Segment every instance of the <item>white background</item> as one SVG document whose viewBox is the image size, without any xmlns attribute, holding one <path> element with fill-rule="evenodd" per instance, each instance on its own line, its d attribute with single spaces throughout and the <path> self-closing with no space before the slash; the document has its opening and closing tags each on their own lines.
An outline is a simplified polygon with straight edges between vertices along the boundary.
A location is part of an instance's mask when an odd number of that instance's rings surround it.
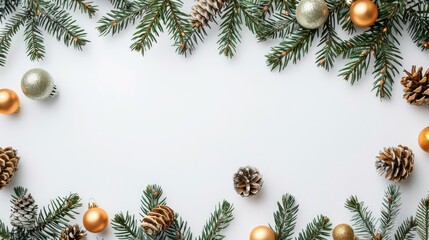
<svg viewBox="0 0 429 240">
<path fill-rule="evenodd" d="M 51 198 L 78 191 L 85 204 L 92 197 L 113 217 L 116 212 L 129 210 L 138 216 L 140 197 L 146 185 L 154 183 L 162 185 L 169 205 L 189 222 L 195 235 L 199 235 L 204 224 L 217 203 L 226 198 L 235 205 L 235 219 L 225 234 L 227 239 L 241 240 L 248 239 L 249 232 L 257 225 L 273 223 L 272 214 L 283 193 L 292 193 L 300 206 L 297 233 L 318 214 L 326 214 L 335 225 L 350 220 L 351 215 L 344 207 L 345 200 L 355 193 L 379 216 L 383 194 L 389 182 L 377 174 L 374 165 L 375 157 L 384 146 L 407 145 L 415 151 L 415 169 L 410 179 L 401 184 L 403 204 L 400 219 L 413 215 L 419 201 L 429 190 L 428 157 L 417 145 L 418 132 L 428 124 L 428 109 L 411 106 L 402 99 L 402 88 L 397 77 L 392 100 L 381 101 L 371 92 L 373 77 L 368 75 L 353 87 L 336 76 L 340 65 L 329 73 L 315 66 L 316 43 L 300 64 L 289 66 L 283 73 L 271 72 L 265 64 L 264 56 L 275 42 L 260 43 L 246 30 L 235 58 L 230 60 L 218 55 L 216 26 L 192 57 L 185 58 L 176 54 L 167 35 L 163 33 L 158 43 L 145 57 L 129 50 L 134 27 L 115 37 L 98 37 L 96 20 L 110 8 L 104 1 L 95 19 L 91 20 L 78 13 L 74 14 L 80 24 L 86 27 L 91 43 L 80 53 L 45 35 L 47 54 L 44 62 L 31 62 L 26 56 L 21 30 L 15 38 L 5 67 L 0 69 L 0 87 L 14 89 L 21 97 L 21 112 L 13 116 L 0 116 L 0 146 L 12 146 L 18 150 L 21 157 L 20 168 L 11 184 L 0 192 L 0 219 L 8 222 L 10 210 L 9 198 L 14 186 L 22 185 L 28 188 L 40 206 L 46 206 Z M 20 90 L 20 78 L 29 68 L 42 67 L 52 73 L 61 94 L 54 101 L 38 102 L 26 98 Z M 241 166 L 257 166 L 263 174 L 265 183 L 261 194 L 254 198 L 242 198 L 236 194 L 232 186 L 232 175 Z M 428 67 L 427 54 L 420 52 L 405 33 L 401 43 L 404 68 L 410 69 L 413 64 Z M 89 235 L 92 240 L 97 236 L 115 240 L 113 229 L 109 229 L 99 235 Z M 184 10 L 190 10 L 191 1 L 185 4 Z M 81 224 L 81 214 L 76 221 Z"/>
</svg>

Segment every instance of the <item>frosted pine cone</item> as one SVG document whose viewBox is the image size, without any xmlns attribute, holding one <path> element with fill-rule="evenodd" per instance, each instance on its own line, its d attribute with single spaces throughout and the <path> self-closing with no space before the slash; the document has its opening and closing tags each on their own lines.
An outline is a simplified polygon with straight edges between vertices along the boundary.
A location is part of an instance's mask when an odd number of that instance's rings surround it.
<svg viewBox="0 0 429 240">
<path fill-rule="evenodd" d="M 157 206 L 148 213 L 143 219 L 141 226 L 146 233 L 150 235 L 158 235 L 161 231 L 165 230 L 173 223 L 174 219 L 174 213 L 172 209 L 167 206 L 163 205 L 158 205 L 160 206 Z"/>
<path fill-rule="evenodd" d="M 239 169 L 234 175 L 233 179 L 234 183 L 234 187 L 237 193 L 244 197 L 252 196 L 258 194 L 262 187 L 263 182 L 262 180 L 262 176 L 256 168 L 251 167 L 247 166 L 249 167 L 244 167 Z"/>
<path fill-rule="evenodd" d="M 416 72 L 416 66 L 412 66 L 411 73 L 405 70 L 403 71 L 408 75 L 401 79 L 401 83 L 404 87 L 404 94 L 403 98 L 407 100 L 407 102 L 413 105 L 429 105 L 429 70 L 428 68 L 423 76 L 422 72 L 423 68 L 420 66 Z"/>
<path fill-rule="evenodd" d="M 196 0 L 196 3 L 192 6 L 191 15 L 191 20 L 192 24 L 196 29 L 200 29 L 208 25 L 209 22 L 213 21 L 216 16 L 216 15 L 220 15 L 225 3 L 229 2 L 231 0 Z"/>
<path fill-rule="evenodd" d="M 380 152 L 375 163 L 376 168 L 378 172 L 382 175 L 384 174 L 385 178 L 392 181 L 397 182 L 401 182 L 399 181 L 406 179 L 410 175 L 413 170 L 414 164 L 414 155 L 411 149 L 406 146 L 398 145 L 398 147 L 394 147 L 384 148 L 384 150 Z"/>
<path fill-rule="evenodd" d="M 37 207 L 34 200 L 30 193 L 27 195 L 22 197 L 18 199 L 17 200 L 12 207 L 12 213 L 10 217 L 10 221 L 12 226 L 16 227 L 27 228 L 32 228 L 36 222 L 38 205 Z"/>
<path fill-rule="evenodd" d="M 85 240 L 87 235 L 85 231 L 80 228 L 77 224 L 73 226 L 69 225 L 62 231 L 61 230 L 60 240 Z"/>
<path fill-rule="evenodd" d="M 1 189 L 11 182 L 12 178 L 17 170 L 18 168 L 18 164 L 20 159 L 17 155 L 17 151 L 15 150 L 11 147 L 6 147 L 8 148 L 0 148 L 0 189 Z"/>
</svg>

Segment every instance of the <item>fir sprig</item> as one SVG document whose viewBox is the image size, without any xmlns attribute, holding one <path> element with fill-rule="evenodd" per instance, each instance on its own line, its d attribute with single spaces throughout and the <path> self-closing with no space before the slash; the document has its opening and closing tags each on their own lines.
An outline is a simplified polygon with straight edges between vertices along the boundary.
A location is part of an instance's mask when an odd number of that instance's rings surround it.
<svg viewBox="0 0 429 240">
<path fill-rule="evenodd" d="M 106 35 L 109 33 L 116 34 L 127 28 L 130 24 L 134 25 L 138 20 L 138 23 L 132 39 L 132 43 L 130 47 L 132 50 L 140 52 L 144 55 L 157 41 L 159 34 L 164 31 L 164 24 L 171 37 L 174 46 L 185 47 L 186 38 L 191 32 L 191 25 L 189 20 L 189 16 L 181 11 L 183 4 L 182 0 L 138 0 L 135 2 L 123 2 L 116 0 L 112 2 L 117 9 L 113 10 L 100 19 L 98 29 L 101 35 Z"/>
<path fill-rule="evenodd" d="M 309 29 L 303 29 L 300 31 L 294 32 L 277 46 L 273 47 L 268 55 L 266 55 L 267 61 L 268 66 L 270 66 L 272 70 L 277 69 L 280 71 L 282 70 L 291 62 L 295 64 L 305 55 L 307 54 L 310 47 L 317 32 L 317 30 Z"/>
<path fill-rule="evenodd" d="M 381 212 L 381 218 L 378 220 L 374 217 L 372 212 L 365 206 L 363 202 L 360 202 L 356 196 L 351 196 L 346 202 L 346 207 L 353 213 L 352 220 L 356 235 L 361 239 L 376 239 L 380 240 L 385 239 L 391 239 L 392 235 L 391 231 L 392 231 L 399 213 L 400 205 L 400 194 L 399 187 L 392 185 L 387 188 L 383 201 L 383 206 Z M 405 240 L 412 239 L 414 235 L 414 231 L 416 230 L 417 222 L 413 217 L 410 217 L 401 223 L 394 235 L 394 240 Z M 380 222 L 380 225 L 377 231 L 376 222 Z"/>
<path fill-rule="evenodd" d="M 224 200 L 222 203 L 220 203 L 204 226 L 202 234 L 197 240 L 220 240 L 224 239 L 224 236 L 220 234 L 220 231 L 228 227 L 230 223 L 233 219 L 233 212 L 234 208 L 230 203 Z"/>
<path fill-rule="evenodd" d="M 166 230 L 154 236 L 146 234 L 140 226 L 140 224 L 134 215 L 129 214 L 128 212 L 124 213 L 120 212 L 113 217 L 112 225 L 115 230 L 115 236 L 119 239 L 127 240 L 131 239 L 136 240 L 191 240 L 193 239 L 191 230 L 186 221 L 184 221 L 176 212 L 174 222 Z M 228 201 L 224 201 L 216 207 L 214 212 L 204 226 L 202 235 L 194 240 L 220 240 L 224 238 L 224 236 L 220 234 L 220 231 L 226 228 L 233 219 L 233 207 Z M 157 185 L 148 185 L 143 193 L 141 203 L 141 211 L 140 215 L 142 219 L 155 207 L 159 205 L 166 205 L 166 199 L 163 195 L 163 191 L 161 187 Z"/>
<path fill-rule="evenodd" d="M 416 217 L 417 225 L 417 232 L 419 236 L 422 240 L 428 240 L 429 238 L 429 196 L 427 196 L 421 200 L 418 206 Z"/>
<path fill-rule="evenodd" d="M 297 214 L 299 209 L 299 205 L 295 203 L 295 199 L 291 194 L 286 194 L 282 196 L 282 201 L 277 203 L 278 209 L 274 214 L 275 228 L 274 228 L 277 235 L 277 240 L 288 240 L 292 239 L 292 238 L 296 224 Z"/>
<path fill-rule="evenodd" d="M 332 230 L 331 225 L 328 218 L 326 216 L 320 215 L 311 222 L 306 227 L 299 235 L 296 239 L 297 240 L 315 240 L 328 239 L 326 238 L 330 236 L 330 231 Z"/>
<path fill-rule="evenodd" d="M 218 43 L 219 45 L 219 53 L 231 58 L 233 57 L 236 51 L 236 45 L 241 41 L 241 37 L 240 33 L 241 29 L 242 19 L 240 15 L 241 10 L 238 3 L 234 0 L 227 2 L 222 18 L 222 22 L 220 26 L 220 31 Z"/>
<path fill-rule="evenodd" d="M 82 0 L 57 0 L 53 1 L 39 0 L 29 0 L 21 5 L 19 0 L 14 1 L 6 1 L 4 8 L 0 9 L 0 22 L 8 15 L 17 12 L 7 19 L 5 25 L 0 31 L 0 66 L 4 66 L 6 62 L 6 58 L 12 42 L 12 38 L 17 32 L 21 26 L 25 26 L 24 37 L 27 50 L 27 54 L 32 61 L 37 60 L 42 60 L 45 55 L 45 49 L 43 40 L 42 29 L 55 37 L 59 41 L 63 41 L 66 46 L 72 46 L 76 49 L 81 50 L 83 46 L 89 42 L 86 38 L 86 32 L 76 22 L 66 10 L 67 9 L 75 10 L 80 9 L 91 17 L 97 10 L 96 6 L 93 6 L 91 2 L 85 2 Z"/>
<path fill-rule="evenodd" d="M 68 224 L 71 219 L 74 219 L 74 216 L 78 214 L 76 210 L 82 206 L 80 197 L 76 194 L 72 193 L 67 196 L 53 199 L 48 206 L 41 209 L 38 215 L 36 223 L 31 228 L 14 227 L 10 229 L 2 222 L 0 220 L 0 237 L 3 239 L 38 239 L 57 239 L 61 232 Z M 27 194 L 28 190 L 22 187 L 14 187 L 14 193 L 11 198 L 11 203 L 13 204 Z"/>
</svg>

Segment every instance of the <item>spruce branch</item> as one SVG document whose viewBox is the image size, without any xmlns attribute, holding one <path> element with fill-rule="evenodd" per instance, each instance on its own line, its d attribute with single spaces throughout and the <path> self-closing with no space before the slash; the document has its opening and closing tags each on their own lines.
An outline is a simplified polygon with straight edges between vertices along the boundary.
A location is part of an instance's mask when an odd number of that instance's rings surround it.
<svg viewBox="0 0 429 240">
<path fill-rule="evenodd" d="M 131 8 L 133 4 L 133 2 L 128 0 L 109 0 L 109 1 L 115 9 L 118 9 L 129 10 L 129 8 Z"/>
<path fill-rule="evenodd" d="M 257 32 L 257 36 L 259 41 L 265 41 L 269 39 L 284 38 L 297 29 L 298 24 L 295 17 L 292 13 L 288 12 L 288 14 L 282 13 L 276 13 L 270 18 L 261 23 L 259 28 Z"/>
<path fill-rule="evenodd" d="M 115 231 L 115 236 L 119 239 L 128 240 L 133 239 L 137 240 L 138 239 L 144 240 L 142 229 L 140 228 L 139 224 L 135 218 L 135 216 L 131 215 L 127 212 L 124 214 L 121 212 L 117 214 L 116 213 L 112 221 L 112 226 Z"/>
<path fill-rule="evenodd" d="M 401 198 L 401 193 L 400 195 L 399 187 L 392 185 L 390 185 L 385 192 L 381 213 L 380 225 L 379 232 L 384 236 L 385 236 L 393 229 L 397 216 L 398 216 L 401 204 L 400 202 Z"/>
<path fill-rule="evenodd" d="M 174 46 L 178 46 L 186 48 L 188 47 L 185 45 L 186 36 L 190 35 L 192 31 L 192 27 L 189 20 L 189 16 L 180 11 L 183 6 L 183 2 L 180 0 L 167 0 L 167 7 L 165 15 L 166 22 L 168 31 L 174 41 Z"/>
<path fill-rule="evenodd" d="M 273 47 L 268 55 L 266 55 L 267 61 L 267 65 L 271 67 L 271 70 L 277 69 L 280 71 L 284 69 L 291 61 L 295 64 L 297 62 L 307 53 L 318 30 L 302 29 L 292 34 L 288 38 L 283 41 L 277 46 Z"/>
<path fill-rule="evenodd" d="M 238 1 L 233 0 L 226 3 L 225 11 L 223 12 L 222 19 L 221 17 L 222 22 L 220 26 L 220 31 L 218 43 L 219 45 L 219 54 L 223 54 L 227 57 L 232 58 L 235 54 L 236 50 L 236 46 L 241 40 L 241 36 L 240 34 L 242 21 L 241 14 L 241 10 L 239 7 Z"/>
<path fill-rule="evenodd" d="M 413 217 L 409 217 L 399 226 L 394 236 L 394 239 L 397 240 L 410 240 L 414 239 L 415 234 L 414 233 L 416 226 L 417 228 L 417 223 L 415 219 Z"/>
<path fill-rule="evenodd" d="M 12 239 L 11 238 L 10 232 L 7 226 L 0 220 L 0 238 L 6 240 Z"/>
<path fill-rule="evenodd" d="M 223 202 L 218 205 L 208 221 L 206 223 L 203 229 L 202 235 L 197 240 L 220 240 L 224 239 L 224 236 L 220 234 L 220 231 L 228 227 L 230 223 L 233 219 L 233 206 L 228 202 L 224 200 Z"/>
<path fill-rule="evenodd" d="M 0 23 L 2 23 L 2 21 L 8 15 L 16 11 L 20 4 L 21 4 L 21 0 L 4 0 L 0 1 Z"/>
<path fill-rule="evenodd" d="M 375 223 L 376 219 L 372 216 L 372 212 L 368 210 L 368 208 L 364 206 L 364 202 L 360 202 L 356 196 L 351 196 L 346 202 L 346 208 L 350 210 L 353 214 L 352 220 L 354 223 L 356 233 L 360 238 L 365 239 L 375 239 Z"/>
<path fill-rule="evenodd" d="M 110 33 L 112 34 L 112 36 L 118 33 L 127 28 L 129 24 L 135 24 L 136 21 L 142 18 L 143 15 L 148 7 L 148 2 L 144 0 L 137 0 L 132 4 L 124 6 L 119 9 L 115 9 L 101 18 L 98 22 L 97 30 L 99 31 L 100 35 L 104 36 Z"/>
<path fill-rule="evenodd" d="M 7 53 L 8 53 L 11 46 L 12 38 L 25 23 L 28 17 L 26 13 L 24 12 L 20 12 L 15 15 L 16 16 L 11 17 L 2 30 L 1 29 L 0 36 L 0 66 L 4 66 L 6 62 Z"/>
<path fill-rule="evenodd" d="M 418 4 L 413 0 L 409 0 L 407 8 L 404 14 L 404 20 L 408 22 L 408 26 L 407 30 L 414 42 L 419 47 L 423 50 L 428 50 L 429 48 L 428 44 L 429 40 L 429 3 L 426 1 L 418 0 Z"/>
<path fill-rule="evenodd" d="M 81 198 L 76 194 L 73 193 L 65 197 L 59 197 L 51 201 L 50 206 L 42 208 L 37 221 L 37 225 L 34 231 L 38 231 L 42 233 L 42 235 L 52 237 L 57 237 L 61 231 L 66 227 L 71 219 L 75 219 L 74 216 L 79 213 L 75 210 L 83 205 L 81 203 Z"/>
<path fill-rule="evenodd" d="M 275 227 L 275 231 L 277 235 L 277 240 L 291 240 L 294 233 L 299 205 L 295 203 L 295 198 L 289 194 L 284 194 L 281 201 L 277 203 L 278 209 L 274 214 Z"/>
<path fill-rule="evenodd" d="M 180 217 L 176 214 L 175 219 L 172 225 L 167 229 L 166 234 L 169 239 L 174 240 L 191 240 L 193 239 L 191 231 L 186 222 Z"/>
<path fill-rule="evenodd" d="M 429 238 L 429 196 L 424 197 L 426 198 L 421 199 L 420 203 L 419 203 L 416 216 L 417 226 L 417 232 L 419 236 L 422 240 L 428 240 Z"/>
<path fill-rule="evenodd" d="M 163 197 L 163 190 L 160 186 L 156 185 L 148 185 L 144 191 L 141 200 L 141 204 L 140 209 L 142 213 L 141 216 L 143 217 L 147 215 L 152 209 L 159 205 L 166 205 L 166 198 Z"/>
<path fill-rule="evenodd" d="M 39 24 L 37 19 L 33 17 L 28 20 L 25 25 L 25 30 L 24 35 L 27 48 L 27 54 L 30 58 L 32 61 L 37 60 L 43 60 L 45 54 L 45 50 L 42 33 L 39 27 Z"/>
<path fill-rule="evenodd" d="M 327 239 L 330 235 L 330 231 L 332 230 L 330 221 L 329 220 L 326 216 L 320 215 L 307 225 L 306 229 L 302 231 L 296 239 L 297 240 L 318 240 Z"/>
<path fill-rule="evenodd" d="M 53 0 L 56 1 L 56 6 L 63 6 L 64 9 L 73 10 L 73 11 L 80 10 L 81 13 L 83 13 L 87 14 L 89 18 L 92 18 L 98 10 L 97 6 L 91 1 L 81 0 Z"/>
</svg>

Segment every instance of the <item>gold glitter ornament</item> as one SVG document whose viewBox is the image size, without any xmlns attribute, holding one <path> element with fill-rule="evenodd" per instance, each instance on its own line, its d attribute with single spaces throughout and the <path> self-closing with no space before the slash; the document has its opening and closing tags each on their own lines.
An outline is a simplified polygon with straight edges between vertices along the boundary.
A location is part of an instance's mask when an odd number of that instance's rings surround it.
<svg viewBox="0 0 429 240">
<path fill-rule="evenodd" d="M 104 230 L 108 225 L 108 215 L 104 209 L 98 207 L 97 203 L 93 202 L 95 201 L 91 201 L 88 205 L 88 209 L 85 213 L 83 217 L 83 224 L 86 229 L 90 232 L 94 233 L 98 233 Z"/>
<path fill-rule="evenodd" d="M 347 224 L 338 224 L 333 230 L 333 234 L 332 232 L 333 238 L 335 240 L 354 240 L 355 238 L 354 229 L 353 231 L 352 227 Z"/>
<path fill-rule="evenodd" d="M 276 240 L 276 234 L 270 227 L 261 225 L 262 226 L 258 226 L 253 229 L 250 234 L 249 240 Z"/>
<path fill-rule="evenodd" d="M 329 14 L 329 10 L 327 5 L 324 0 L 303 0 L 297 5 L 296 12 L 296 19 L 300 25 L 304 28 L 309 29 L 316 29 L 320 27 L 325 23 L 328 18 Z"/>
</svg>

